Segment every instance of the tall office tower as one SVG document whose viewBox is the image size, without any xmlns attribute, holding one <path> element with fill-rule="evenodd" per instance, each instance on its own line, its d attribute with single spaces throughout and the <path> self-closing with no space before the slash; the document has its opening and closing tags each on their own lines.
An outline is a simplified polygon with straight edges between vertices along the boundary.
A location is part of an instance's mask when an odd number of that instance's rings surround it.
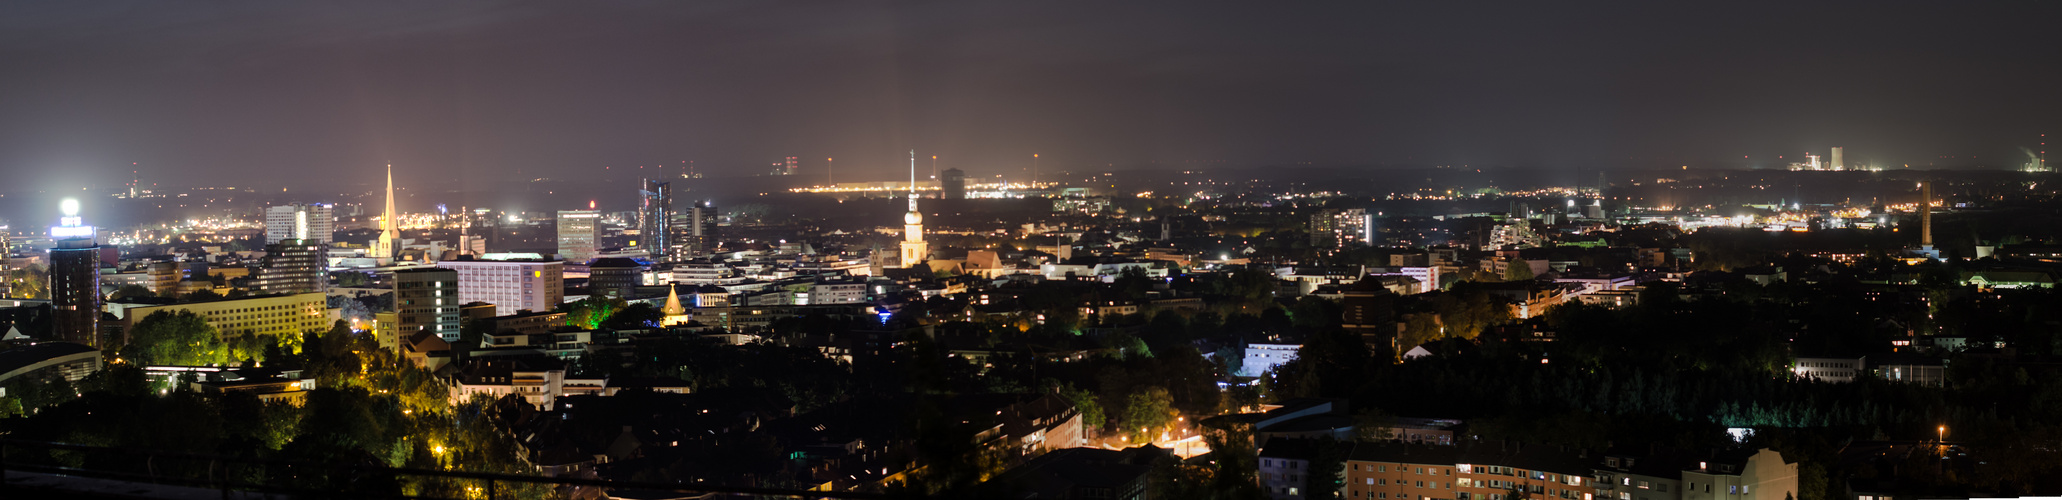
<svg viewBox="0 0 2062 500">
<path fill-rule="evenodd" d="M 48 229 L 55 246 L 50 251 L 50 273 L 48 287 L 54 311 L 53 322 L 53 339 L 100 347 L 98 329 L 101 312 L 100 277 L 99 269 L 102 249 L 97 243 L 95 228 L 82 224 L 78 200 L 66 199 L 61 206 L 64 215 L 59 224 Z"/>
<path fill-rule="evenodd" d="M 670 227 L 673 216 L 671 205 L 671 189 L 669 183 L 653 181 L 648 179 L 643 181 L 640 191 L 641 202 L 638 221 L 639 237 L 637 245 L 648 252 L 655 259 L 662 258 L 672 246 Z"/>
<path fill-rule="evenodd" d="M 1844 170 L 1843 158 L 1844 154 L 1844 147 L 1832 147 L 1830 154 L 1830 164 L 1829 168 L 1832 170 Z"/>
<path fill-rule="evenodd" d="M 904 241 L 900 242 L 900 264 L 906 268 L 914 267 L 923 263 L 928 257 L 928 244 L 924 239 L 922 221 L 922 216 L 918 209 L 918 197 L 915 180 L 916 164 L 915 153 L 912 149 L 910 159 L 910 182 L 908 196 L 908 212 L 904 215 L 905 226 Z"/>
<path fill-rule="evenodd" d="M 449 343 L 458 340 L 460 333 L 459 311 L 463 302 L 459 296 L 459 272 L 450 269 L 438 268 L 413 268 L 394 271 L 394 334 L 380 336 L 383 346 L 387 338 L 404 339 L 423 331 L 432 331 Z"/>
<path fill-rule="evenodd" d="M 795 175 L 798 170 L 798 161 L 797 157 L 790 156 L 785 158 L 785 164 L 784 175 Z"/>
<path fill-rule="evenodd" d="M 557 221 L 558 253 L 568 262 L 584 263 L 594 259 L 598 252 L 598 243 L 600 239 L 600 212 L 596 210 L 562 210 L 557 212 Z"/>
<path fill-rule="evenodd" d="M 253 280 L 253 288 L 264 293 L 326 293 L 328 281 L 326 272 L 327 263 L 325 245 L 311 240 L 289 239 L 266 246 L 266 253 Z"/>
<path fill-rule="evenodd" d="M 398 215 L 395 201 L 392 176 L 392 167 L 390 163 L 387 170 L 384 209 L 381 227 L 382 231 L 375 245 L 373 257 L 383 264 L 390 263 L 398 257 L 398 245 L 400 237 Z"/>
<path fill-rule="evenodd" d="M 691 205 L 684 218 L 675 228 L 678 233 L 674 239 L 680 246 L 673 254 L 676 258 L 687 258 L 705 256 L 713 250 L 718 242 L 718 222 L 721 212 L 711 201 L 704 200 Z"/>
<path fill-rule="evenodd" d="M 333 206 L 325 204 L 295 204 L 268 207 L 266 214 L 266 241 L 268 245 L 291 239 L 303 240 L 323 244 L 331 243 L 333 236 Z"/>
<path fill-rule="evenodd" d="M 494 305 L 498 315 L 512 314 L 520 310 L 549 311 L 561 303 L 563 298 L 563 263 L 559 261 L 531 259 L 495 260 L 460 259 L 440 261 L 439 266 L 457 271 L 459 303 L 482 302 Z"/>
<path fill-rule="evenodd" d="M 958 168 L 944 170 L 939 176 L 939 180 L 941 188 L 940 199 L 965 199 L 966 187 L 965 173 Z"/>
<path fill-rule="evenodd" d="M 11 228 L 7 225 L 0 225 L 0 297 L 7 297 L 12 295 L 11 284 L 7 278 L 11 271 L 8 263 L 11 252 Z"/>
<path fill-rule="evenodd" d="M 1323 247 L 1342 248 L 1353 245 L 1366 245 L 1372 241 L 1372 218 L 1362 209 L 1353 209 L 1326 209 L 1313 214 L 1308 229 L 1313 247 Z"/>
</svg>

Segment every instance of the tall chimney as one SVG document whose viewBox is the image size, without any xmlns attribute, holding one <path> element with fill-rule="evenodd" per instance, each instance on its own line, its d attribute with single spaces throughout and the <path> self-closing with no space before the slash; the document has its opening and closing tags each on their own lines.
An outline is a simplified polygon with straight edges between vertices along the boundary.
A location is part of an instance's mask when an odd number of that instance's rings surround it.
<svg viewBox="0 0 2062 500">
<path fill-rule="evenodd" d="M 1931 234 L 1931 214 L 1930 206 L 1932 197 L 1930 181 L 1922 181 L 1921 186 L 1921 192 L 1922 198 L 1920 202 L 1921 226 L 1921 247 L 1929 250 L 1934 246 Z"/>
</svg>

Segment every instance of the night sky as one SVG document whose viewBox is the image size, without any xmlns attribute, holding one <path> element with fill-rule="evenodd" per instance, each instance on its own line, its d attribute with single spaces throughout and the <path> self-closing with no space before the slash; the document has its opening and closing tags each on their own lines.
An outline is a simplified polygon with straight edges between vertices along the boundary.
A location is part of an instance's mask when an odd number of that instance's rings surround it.
<svg viewBox="0 0 2062 500">
<path fill-rule="evenodd" d="M 978 174 L 1016 172 L 1039 152 L 1051 168 L 1291 164 L 1378 166 L 1461 164 L 1538 168 L 1775 165 L 1779 156 L 1846 146 L 1851 161 L 1899 165 L 1951 154 L 2004 168 L 2042 133 L 2062 133 L 2062 9 L 2052 2 L 1800 5 L 1702 2 L 1373 5 L 1357 10 L 1288 3 L 826 2 L 12 2 L 0 6 L 0 172 L 16 186 L 120 184 L 133 161 L 160 184 L 364 182 L 389 160 L 404 167 L 403 183 L 504 174 L 567 179 L 691 160 L 704 172 L 734 174 L 797 155 L 812 175 L 832 156 L 848 180 L 883 179 L 900 169 L 909 148 Z"/>
</svg>

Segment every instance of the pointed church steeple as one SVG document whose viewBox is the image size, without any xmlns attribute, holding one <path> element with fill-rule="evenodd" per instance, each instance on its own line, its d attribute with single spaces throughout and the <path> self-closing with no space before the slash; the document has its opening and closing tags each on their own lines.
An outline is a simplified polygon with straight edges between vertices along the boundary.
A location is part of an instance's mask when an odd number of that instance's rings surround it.
<svg viewBox="0 0 2062 500">
<path fill-rule="evenodd" d="M 376 245 L 374 257 L 384 263 L 391 262 L 398 257 L 398 250 L 399 232 L 392 174 L 392 165 L 388 163 L 386 176 L 384 209 L 381 225 L 382 232 Z"/>
<path fill-rule="evenodd" d="M 669 285 L 669 294 L 665 305 L 662 309 L 663 317 L 661 321 L 661 326 L 685 325 L 691 321 L 691 316 L 681 302 L 677 290 L 677 285 Z"/>
<path fill-rule="evenodd" d="M 675 285 L 669 285 L 669 295 L 665 305 L 662 309 L 663 314 L 668 316 L 681 315 L 685 314 L 685 310 L 680 301 L 677 291 L 677 284 Z"/>
<path fill-rule="evenodd" d="M 915 150 L 910 151 L 910 182 L 908 194 L 909 211 L 904 216 L 905 225 L 904 240 L 900 244 L 900 265 L 905 268 L 915 267 L 928 258 L 928 245 L 924 239 L 922 222 L 923 218 L 918 207 L 918 197 L 916 182 L 916 159 Z"/>
</svg>

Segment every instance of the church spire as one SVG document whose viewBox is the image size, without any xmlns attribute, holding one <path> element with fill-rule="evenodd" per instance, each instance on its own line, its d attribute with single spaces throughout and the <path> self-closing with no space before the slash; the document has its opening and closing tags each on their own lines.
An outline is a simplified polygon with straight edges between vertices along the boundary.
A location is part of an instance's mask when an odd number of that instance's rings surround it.
<svg viewBox="0 0 2062 500">
<path fill-rule="evenodd" d="M 909 210 L 904 217 L 905 226 L 904 239 L 900 244 L 900 262 L 903 267 L 913 267 L 923 262 L 928 256 L 928 246 L 923 237 L 922 217 L 918 205 L 918 195 L 915 180 L 916 157 L 915 150 L 910 151 L 910 181 L 908 197 Z"/>
<path fill-rule="evenodd" d="M 681 302 L 677 290 L 677 285 L 669 284 L 669 292 L 667 301 L 662 310 L 663 317 L 661 321 L 661 326 L 669 327 L 691 323 L 691 315 Z"/>
<path fill-rule="evenodd" d="M 390 261 L 397 257 L 397 245 L 399 238 L 398 224 L 392 175 L 392 164 L 387 164 L 384 211 L 382 221 L 382 231 L 377 244 L 375 258 Z"/>
<path fill-rule="evenodd" d="M 662 309 L 662 313 L 667 316 L 685 315 L 685 309 L 681 303 L 677 291 L 677 285 L 669 285 L 669 294 L 666 303 Z"/>
</svg>

